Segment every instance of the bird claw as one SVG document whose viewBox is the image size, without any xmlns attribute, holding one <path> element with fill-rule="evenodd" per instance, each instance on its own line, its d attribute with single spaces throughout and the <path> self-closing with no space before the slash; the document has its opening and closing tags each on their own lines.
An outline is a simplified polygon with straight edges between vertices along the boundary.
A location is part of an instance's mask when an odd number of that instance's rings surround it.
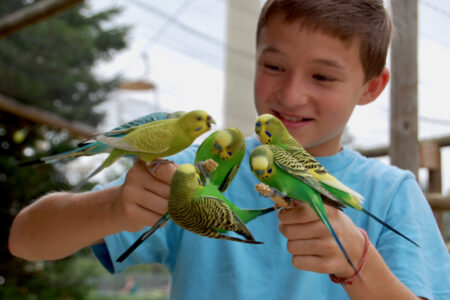
<svg viewBox="0 0 450 300">
<path fill-rule="evenodd" d="M 292 206 L 292 199 L 288 197 L 278 190 L 267 185 L 263 183 L 260 183 L 255 186 L 256 191 L 261 195 L 269 198 L 274 202 L 275 202 L 274 208 L 276 209 L 283 208 L 288 208 Z"/>
<path fill-rule="evenodd" d="M 200 174 L 204 179 L 208 184 L 212 172 L 214 172 L 218 166 L 218 163 L 212 159 L 206 159 L 208 160 L 197 162 L 196 161 L 196 166 Z"/>
<path fill-rule="evenodd" d="M 156 159 L 150 162 L 145 162 L 146 166 L 150 167 L 150 166 L 154 165 L 150 172 L 153 176 L 157 175 L 155 173 L 158 168 L 161 164 L 164 164 L 173 163 L 172 161 L 165 159 Z"/>
</svg>

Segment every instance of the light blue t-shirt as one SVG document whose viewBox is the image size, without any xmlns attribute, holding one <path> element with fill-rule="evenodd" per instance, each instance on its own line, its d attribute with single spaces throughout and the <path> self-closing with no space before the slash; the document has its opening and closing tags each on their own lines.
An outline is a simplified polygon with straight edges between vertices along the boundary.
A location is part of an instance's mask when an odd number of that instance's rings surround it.
<svg viewBox="0 0 450 300">
<path fill-rule="evenodd" d="M 105 237 L 105 243 L 93 247 L 94 252 L 105 267 L 112 273 L 119 272 L 132 265 L 150 263 L 163 263 L 171 274 L 170 299 L 246 299 L 349 299 L 343 287 L 330 281 L 328 275 L 298 270 L 291 264 L 291 257 L 286 248 L 286 239 L 278 230 L 279 221 L 275 213 L 269 213 L 246 224 L 256 239 L 265 243 L 261 245 L 248 244 L 202 237 L 180 228 L 171 221 L 164 228 L 160 229 L 142 244 L 122 264 L 115 261 L 147 228 L 137 233 L 124 232 Z M 357 191 L 365 197 L 364 208 L 371 212 L 419 244 L 420 249 L 385 228 L 359 211 L 348 207 L 344 211 L 356 225 L 366 230 L 371 241 L 376 247 L 393 273 L 416 295 L 430 299 L 450 299 L 450 259 L 430 208 L 412 173 L 382 163 L 377 160 L 366 158 L 346 147 L 337 155 L 316 158 L 328 171 L 349 187 Z M 249 151 L 260 143 L 254 136 L 246 139 L 247 152 L 240 169 L 225 195 L 240 207 L 253 209 L 274 206 L 272 201 L 259 195 L 253 187 L 259 182 L 251 172 L 248 161 Z M 178 163 L 193 162 L 197 147 L 193 146 L 171 158 Z M 120 184 L 123 179 L 111 184 Z"/>
</svg>

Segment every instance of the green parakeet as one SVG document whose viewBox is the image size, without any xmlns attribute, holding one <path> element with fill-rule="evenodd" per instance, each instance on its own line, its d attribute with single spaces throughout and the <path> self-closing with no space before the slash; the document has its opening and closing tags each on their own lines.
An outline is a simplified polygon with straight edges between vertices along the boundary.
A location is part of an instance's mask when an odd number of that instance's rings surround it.
<svg viewBox="0 0 450 300">
<path fill-rule="evenodd" d="M 260 181 L 277 190 L 282 196 L 306 202 L 315 212 L 326 227 L 333 237 L 350 265 L 357 273 L 355 268 L 347 253 L 336 234 L 327 216 L 320 192 L 331 196 L 313 176 L 309 173 L 307 169 L 286 151 L 275 145 L 261 145 L 252 150 L 250 156 L 250 166 L 254 174 Z"/>
<path fill-rule="evenodd" d="M 227 189 L 235 176 L 240 166 L 242 160 L 245 155 L 245 137 L 239 129 L 235 128 L 228 128 L 216 131 L 207 137 L 198 148 L 194 162 L 198 166 L 202 165 L 198 163 L 204 162 L 210 159 L 219 164 L 214 171 L 208 172 L 208 176 L 211 182 L 218 186 L 219 190 L 223 192 Z M 202 184 L 206 185 L 206 179 L 202 176 Z"/>
<path fill-rule="evenodd" d="M 188 147 L 199 136 L 210 129 L 211 124 L 215 124 L 214 120 L 204 111 L 200 110 L 196 110 L 186 113 L 180 113 L 178 112 L 173 115 L 154 115 L 146 116 L 118 127 L 112 130 L 96 136 L 93 141 L 89 142 L 81 143 L 81 147 L 71 151 L 39 159 L 40 162 L 53 162 L 57 160 L 87 155 L 92 155 L 109 151 L 109 155 L 98 168 L 93 171 L 79 186 L 108 166 L 112 165 L 116 161 L 123 156 L 128 155 L 134 155 L 149 163 L 157 158 L 172 155 Z"/>
<path fill-rule="evenodd" d="M 420 248 L 418 244 L 373 214 L 362 207 L 364 197 L 355 191 L 351 189 L 342 183 L 327 171 L 314 157 L 310 155 L 296 139 L 290 135 L 283 123 L 277 118 L 270 114 L 264 114 L 258 117 L 255 126 L 255 131 L 263 144 L 271 144 L 276 145 L 287 151 L 305 167 L 311 175 L 321 183 L 323 187 L 331 193 L 336 200 L 340 201 L 343 205 L 351 207 L 364 213 L 395 233 L 409 241 Z"/>
<path fill-rule="evenodd" d="M 258 244 L 262 242 L 255 241 L 251 233 L 245 225 L 245 219 L 240 218 L 246 216 L 245 212 L 236 206 L 223 195 L 214 184 L 202 185 L 200 177 L 193 164 L 183 164 L 178 167 L 172 179 L 168 209 L 169 214 L 174 222 L 179 226 L 194 233 L 211 238 L 231 240 L 248 243 L 254 243 Z M 228 231 L 232 231 L 244 237 L 245 239 L 224 235 Z"/>
<path fill-rule="evenodd" d="M 208 190 L 214 185 L 213 189 L 223 192 L 227 189 L 237 172 L 241 162 L 245 154 L 245 140 L 244 136 L 240 130 L 235 128 L 228 128 L 214 132 L 209 135 L 202 143 L 197 150 L 194 162 L 195 162 L 203 186 L 208 186 Z M 117 261 L 121 262 L 144 241 L 149 237 L 171 217 L 167 212 L 146 232 L 134 242 L 131 247 L 121 255 Z M 275 210 L 274 208 L 260 209 L 240 209 L 231 202 L 228 203 L 234 210 L 245 224 L 246 223 L 260 216 Z M 210 159 L 214 160 L 217 164 L 215 170 L 206 172 L 205 176 L 201 175 L 202 163 Z"/>
</svg>

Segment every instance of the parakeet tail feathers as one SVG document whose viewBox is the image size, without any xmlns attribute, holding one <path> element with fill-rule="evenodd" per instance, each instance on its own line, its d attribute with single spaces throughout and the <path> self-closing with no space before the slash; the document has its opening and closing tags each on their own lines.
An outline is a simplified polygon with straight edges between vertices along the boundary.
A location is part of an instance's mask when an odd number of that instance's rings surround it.
<svg viewBox="0 0 450 300">
<path fill-rule="evenodd" d="M 268 207 L 270 208 L 262 209 L 242 209 L 240 213 L 239 214 L 240 217 L 244 223 L 247 223 L 258 217 L 268 213 L 272 212 L 276 210 L 274 207 Z"/>
<path fill-rule="evenodd" d="M 97 149 L 101 144 L 87 144 L 82 147 L 78 148 L 68 151 L 49 156 L 42 157 L 34 160 L 22 162 L 21 162 L 17 165 L 21 167 L 37 164 L 48 163 L 53 163 L 60 160 L 67 160 L 76 158 L 80 156 L 87 155 L 89 155 L 89 151 L 90 152 Z M 96 152 L 91 153 L 96 155 Z"/>
<path fill-rule="evenodd" d="M 363 208 L 361 211 L 368 215 L 368 216 L 372 218 L 395 233 L 400 236 L 407 240 L 416 246 L 420 248 L 421 246 L 406 236 L 395 229 L 391 226 L 380 219 L 376 216 L 371 213 L 365 209 Z"/>
<path fill-rule="evenodd" d="M 320 219 L 324 224 L 331 234 L 335 240 L 350 266 L 351 266 L 356 275 L 358 272 L 350 258 L 347 252 L 344 248 L 336 234 L 327 216 L 323 207 L 324 206 L 320 207 L 319 208 L 318 201 L 322 201 L 319 198 L 316 202 L 313 198 L 310 204 L 313 209 L 318 215 Z"/>
<path fill-rule="evenodd" d="M 328 177 L 328 176 L 325 178 L 321 176 L 320 181 L 321 182 L 330 186 L 334 188 L 345 192 L 351 195 L 359 204 L 363 204 L 364 200 L 364 197 L 355 191 L 349 188 L 333 177 L 329 178 Z"/>
<path fill-rule="evenodd" d="M 133 251 L 149 237 L 159 228 L 170 219 L 169 213 L 167 212 L 147 231 L 142 234 L 122 255 L 117 258 L 116 262 L 121 262 L 125 260 Z"/>
<path fill-rule="evenodd" d="M 263 244 L 263 242 L 252 240 L 246 240 L 230 236 L 220 234 L 215 238 L 228 240 L 235 241 L 244 243 L 255 244 Z"/>
<path fill-rule="evenodd" d="M 108 167 L 118 160 L 123 155 L 114 151 L 103 161 L 101 165 L 97 168 L 90 174 L 76 185 L 73 190 L 74 191 L 80 191 L 80 190 L 86 183 L 89 179 L 96 175 L 105 168 Z"/>
</svg>

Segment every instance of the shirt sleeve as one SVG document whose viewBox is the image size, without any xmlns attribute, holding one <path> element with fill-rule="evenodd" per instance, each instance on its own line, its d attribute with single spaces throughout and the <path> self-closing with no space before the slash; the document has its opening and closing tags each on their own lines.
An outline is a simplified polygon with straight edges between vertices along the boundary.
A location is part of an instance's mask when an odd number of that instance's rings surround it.
<svg viewBox="0 0 450 300">
<path fill-rule="evenodd" d="M 417 247 L 405 239 L 399 238 L 390 230 L 383 228 L 376 243 L 376 247 L 394 274 L 412 291 L 418 296 L 430 299 L 450 299 L 450 258 L 431 209 L 422 191 L 413 176 L 409 176 L 400 183 L 387 211 L 386 222 L 407 236 L 421 246 Z"/>
</svg>

